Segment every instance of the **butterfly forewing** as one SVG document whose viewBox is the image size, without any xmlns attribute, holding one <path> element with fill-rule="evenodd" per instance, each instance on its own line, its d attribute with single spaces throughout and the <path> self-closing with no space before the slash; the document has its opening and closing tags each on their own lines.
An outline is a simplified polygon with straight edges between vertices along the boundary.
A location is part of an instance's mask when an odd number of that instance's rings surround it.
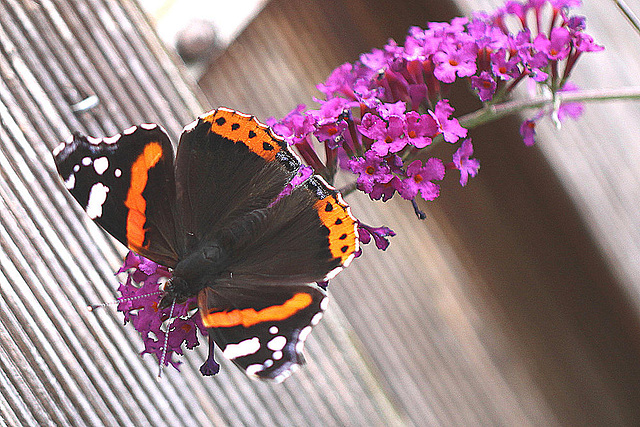
<svg viewBox="0 0 640 427">
<path fill-rule="evenodd" d="M 284 141 L 273 134 L 271 130 L 251 116 L 222 108 L 206 114 L 185 129 L 181 138 L 176 160 L 177 192 L 179 211 L 185 230 L 193 236 L 192 244 L 215 237 L 216 233 L 250 212 L 267 207 L 276 197 L 297 172 L 301 162 L 286 148 Z"/>
<path fill-rule="evenodd" d="M 54 153 L 57 168 L 67 188 L 88 214 L 92 218 L 114 237 L 132 250 L 158 263 L 173 267 L 177 261 L 175 216 L 175 184 L 173 166 L 173 149 L 166 133 L 158 125 L 141 125 L 109 138 L 99 139 L 85 137 L 77 134 L 68 142 L 60 146 Z"/>
</svg>

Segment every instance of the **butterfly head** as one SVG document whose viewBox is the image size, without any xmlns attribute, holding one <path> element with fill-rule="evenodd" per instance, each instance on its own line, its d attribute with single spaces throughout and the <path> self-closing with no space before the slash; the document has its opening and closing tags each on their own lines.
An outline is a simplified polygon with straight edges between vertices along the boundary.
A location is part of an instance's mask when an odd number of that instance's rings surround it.
<svg viewBox="0 0 640 427">
<path fill-rule="evenodd" d="M 174 300 L 176 304 L 184 304 L 188 299 L 194 295 L 193 288 L 184 278 L 174 276 L 165 286 L 165 293 L 159 304 L 159 308 L 163 309 L 171 306 Z"/>
</svg>

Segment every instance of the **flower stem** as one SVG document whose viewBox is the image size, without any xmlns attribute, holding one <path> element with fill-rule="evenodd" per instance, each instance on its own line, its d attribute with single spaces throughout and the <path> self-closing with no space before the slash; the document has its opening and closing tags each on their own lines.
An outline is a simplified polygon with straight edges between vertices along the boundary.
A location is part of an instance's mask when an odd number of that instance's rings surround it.
<svg viewBox="0 0 640 427">
<path fill-rule="evenodd" d="M 494 121 L 508 115 L 532 108 L 538 108 L 554 102 L 553 98 L 546 96 L 538 96 L 529 99 L 510 101 L 499 104 L 491 105 L 484 108 L 458 118 L 459 122 L 465 128 L 470 129 L 489 122 Z M 640 99 L 640 87 L 623 87 L 625 88 L 602 89 L 596 89 L 566 92 L 557 92 L 556 95 L 560 102 L 589 102 L 613 100 L 636 99 Z"/>
<path fill-rule="evenodd" d="M 344 196 L 346 196 L 355 191 L 356 189 L 356 181 L 354 181 L 346 185 L 339 189 L 340 193 Z"/>
</svg>

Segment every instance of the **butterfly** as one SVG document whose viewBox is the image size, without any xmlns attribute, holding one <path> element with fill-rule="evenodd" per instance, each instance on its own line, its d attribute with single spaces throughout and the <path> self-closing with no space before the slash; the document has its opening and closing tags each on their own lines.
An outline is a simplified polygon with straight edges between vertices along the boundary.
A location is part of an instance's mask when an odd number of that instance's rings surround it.
<svg viewBox="0 0 640 427">
<path fill-rule="evenodd" d="M 165 286 L 161 307 L 196 296 L 200 315 L 209 335 L 225 356 L 251 376 L 280 381 L 305 361 L 302 352 L 306 337 L 322 316 L 328 301 L 326 291 L 318 283 L 326 282 L 348 266 L 359 250 L 358 223 L 338 191 L 315 174 L 294 188 L 293 181 L 302 164 L 283 139 L 253 117 L 227 108 L 219 108 L 201 116 L 183 129 L 175 158 L 170 138 L 160 126 L 153 124 L 134 126 L 112 137 L 98 139 L 75 134 L 68 142 L 60 144 L 53 152 L 58 171 L 66 187 L 93 220 L 131 250 L 172 270 L 172 277 Z"/>
</svg>

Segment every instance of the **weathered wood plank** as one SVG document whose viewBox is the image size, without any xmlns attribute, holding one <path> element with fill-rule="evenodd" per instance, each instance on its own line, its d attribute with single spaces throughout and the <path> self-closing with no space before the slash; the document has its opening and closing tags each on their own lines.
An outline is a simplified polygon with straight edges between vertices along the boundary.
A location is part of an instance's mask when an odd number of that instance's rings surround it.
<svg viewBox="0 0 640 427">
<path fill-rule="evenodd" d="M 121 261 L 123 249 L 94 225 L 67 194 L 55 172 L 50 150 L 75 130 L 103 137 L 140 122 L 160 122 L 175 139 L 182 126 L 207 109 L 204 99 L 152 33 L 147 20 L 132 2 L 1 0 L 0 5 L 0 315 L 0 367 L 0 414 L 9 425 L 343 425 L 347 424 L 378 425 L 399 423 L 397 414 L 347 336 L 348 326 L 335 305 L 308 344 L 310 370 L 301 372 L 283 385 L 263 384 L 251 380 L 229 363 L 224 361 L 221 375 L 204 379 L 197 370 L 206 356 L 206 348 L 190 353 L 178 372 L 164 370 L 164 380 L 157 382 L 157 360 L 138 356 L 143 344 L 131 327 L 123 327 L 120 315 L 108 309 L 88 314 L 86 304 L 113 299 L 117 282 L 113 275 Z M 72 106 L 94 94 L 100 102 L 93 110 L 75 112 Z"/>
</svg>

